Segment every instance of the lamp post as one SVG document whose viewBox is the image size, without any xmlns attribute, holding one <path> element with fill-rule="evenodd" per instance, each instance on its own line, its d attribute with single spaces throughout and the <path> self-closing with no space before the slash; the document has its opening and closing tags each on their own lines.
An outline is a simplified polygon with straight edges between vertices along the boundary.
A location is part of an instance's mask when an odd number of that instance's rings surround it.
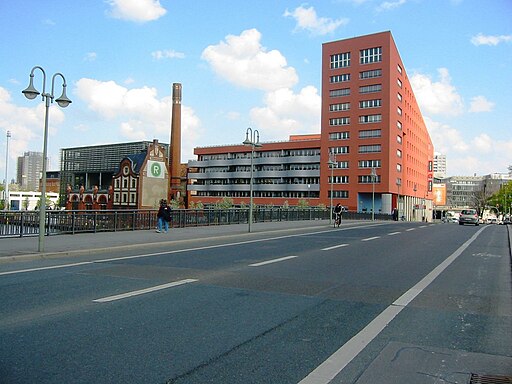
<svg viewBox="0 0 512 384">
<path fill-rule="evenodd" d="M 374 221 L 375 203 L 375 198 L 374 200 L 375 194 L 375 179 L 377 175 L 376 173 L 376 169 L 377 168 L 373 167 L 371 169 L 372 188 L 372 221 Z"/>
<path fill-rule="evenodd" d="M 5 172 L 5 178 L 4 199 L 4 210 L 9 210 L 9 191 L 8 170 L 9 149 L 9 139 L 11 135 L 10 131 L 6 131 L 6 151 Z"/>
<path fill-rule="evenodd" d="M 262 146 L 259 141 L 259 130 L 253 130 L 249 127 L 246 131 L 246 138 L 243 143 L 244 145 L 251 146 L 251 152 L 250 175 L 250 202 L 248 224 L 248 232 L 251 232 L 251 226 L 253 219 L 253 165 L 254 151 L 255 147 L 260 147 Z"/>
<path fill-rule="evenodd" d="M 400 193 L 401 179 L 399 178 L 397 178 L 396 183 L 398 188 L 397 203 L 397 219 L 400 220 Z"/>
<path fill-rule="evenodd" d="M 414 194 L 414 207 L 418 206 L 417 205 L 416 200 L 417 184 L 415 183 L 413 188 Z M 414 220 L 417 221 L 417 210 L 418 209 L 414 208 Z"/>
<path fill-rule="evenodd" d="M 63 82 L 61 96 L 56 99 L 55 100 L 61 108 L 66 108 L 72 101 L 66 96 L 66 81 L 64 76 L 60 73 L 56 73 L 52 76 L 51 89 L 51 93 L 47 93 L 45 89 L 46 83 L 46 74 L 43 68 L 39 66 L 36 66 L 32 68 L 30 75 L 30 81 L 28 87 L 22 91 L 26 98 L 30 100 L 34 99 L 40 94 L 45 104 L 45 117 L 44 128 L 43 151 L 42 178 L 39 218 L 39 232 L 38 251 L 43 253 L 44 249 L 45 223 L 46 215 L 46 169 L 48 131 L 49 111 L 50 104 L 54 102 L 54 91 L 55 77 L 60 76 Z M 43 83 L 42 94 L 33 85 L 34 72 L 37 68 L 42 72 L 43 78 Z"/>
<path fill-rule="evenodd" d="M 332 220 L 333 202 L 333 171 L 334 167 L 336 164 L 336 158 L 335 154 L 331 152 L 330 154 L 329 152 L 329 157 L 328 166 L 329 164 L 331 170 L 330 191 L 330 209 L 329 224 L 332 224 Z"/>
</svg>

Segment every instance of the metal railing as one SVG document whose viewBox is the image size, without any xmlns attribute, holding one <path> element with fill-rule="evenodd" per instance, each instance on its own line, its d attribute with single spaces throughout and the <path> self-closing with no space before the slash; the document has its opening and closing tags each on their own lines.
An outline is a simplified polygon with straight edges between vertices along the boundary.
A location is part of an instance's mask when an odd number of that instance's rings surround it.
<svg viewBox="0 0 512 384">
<path fill-rule="evenodd" d="M 52 211 L 46 211 L 45 229 L 47 235 L 106 232 L 155 229 L 157 225 L 157 210 L 102 210 L 78 211 L 74 210 Z M 177 209 L 172 211 L 170 226 L 175 228 L 182 227 L 239 224 L 248 223 L 248 208 L 232 208 L 230 209 Z M 14 237 L 37 236 L 39 232 L 39 211 L 0 211 L 0 237 Z M 322 220 L 329 219 L 329 209 L 311 208 L 254 208 L 253 213 L 253 222 L 260 222 L 311 220 Z M 342 218 L 352 220 L 371 220 L 371 213 L 343 212 Z M 392 220 L 392 215 L 375 214 L 375 220 Z"/>
</svg>

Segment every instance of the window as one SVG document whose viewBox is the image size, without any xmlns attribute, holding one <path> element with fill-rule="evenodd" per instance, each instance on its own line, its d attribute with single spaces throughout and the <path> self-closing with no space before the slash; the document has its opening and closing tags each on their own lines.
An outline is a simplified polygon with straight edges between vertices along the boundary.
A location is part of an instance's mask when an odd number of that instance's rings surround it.
<svg viewBox="0 0 512 384">
<path fill-rule="evenodd" d="M 333 118 L 329 119 L 329 124 L 330 126 L 349 125 L 350 123 L 350 118 L 348 117 L 343 117 L 341 118 Z"/>
<path fill-rule="evenodd" d="M 398 149 L 397 148 L 397 153 L 396 151 L 397 157 L 402 158 L 402 151 Z"/>
<path fill-rule="evenodd" d="M 399 107 L 397 107 L 397 112 L 399 116 L 402 116 L 402 109 Z"/>
<path fill-rule="evenodd" d="M 330 148 L 330 153 L 339 154 L 348 154 L 349 152 L 349 146 L 344 146 L 340 147 L 336 147 Z"/>
<path fill-rule="evenodd" d="M 373 47 L 375 48 L 363 49 L 365 50 L 360 50 L 360 64 L 366 64 L 370 63 L 381 62 L 382 60 L 382 47 Z"/>
<path fill-rule="evenodd" d="M 371 175 L 360 175 L 358 178 L 359 183 L 364 184 L 369 184 L 376 183 L 374 184 L 380 183 L 381 179 L 380 175 L 373 176 Z"/>
<path fill-rule="evenodd" d="M 359 168 L 380 168 L 381 166 L 381 160 L 361 160 L 358 162 Z"/>
<path fill-rule="evenodd" d="M 376 153 L 381 152 L 381 145 L 379 144 L 375 144 L 377 145 L 365 145 L 359 146 L 359 153 Z"/>
<path fill-rule="evenodd" d="M 399 93 L 397 93 L 397 98 L 401 103 L 402 101 L 402 95 Z"/>
<path fill-rule="evenodd" d="M 368 123 L 372 123 L 381 122 L 382 120 L 382 115 L 380 114 L 376 114 L 374 115 L 367 115 L 359 116 L 359 123 L 364 124 Z"/>
<path fill-rule="evenodd" d="M 339 111 L 343 111 L 350 110 L 350 104 L 351 103 L 348 102 L 344 103 L 330 104 L 329 109 L 332 112 Z"/>
<path fill-rule="evenodd" d="M 402 166 L 401 168 L 401 164 L 397 163 L 396 166 L 396 168 L 397 172 L 401 172 Z"/>
<path fill-rule="evenodd" d="M 348 184 L 349 182 L 349 176 L 335 176 L 331 179 L 330 175 L 328 179 L 329 184 Z"/>
<path fill-rule="evenodd" d="M 363 130 L 359 131 L 359 138 L 365 139 L 366 138 L 374 138 L 381 137 L 381 130 L 379 129 L 375 129 L 377 130 Z"/>
<path fill-rule="evenodd" d="M 372 108 L 381 107 L 382 105 L 382 100 L 380 99 L 374 99 L 372 100 L 364 100 L 359 102 L 359 108 L 364 109 L 368 108 Z"/>
<path fill-rule="evenodd" d="M 329 134 L 329 139 L 332 140 L 345 140 L 349 139 L 350 135 L 348 131 L 344 131 L 346 132 L 334 132 Z"/>
<path fill-rule="evenodd" d="M 402 74 L 402 69 L 400 65 L 398 63 L 397 65 L 397 69 L 400 74 Z"/>
<path fill-rule="evenodd" d="M 341 53 L 333 55 L 330 56 L 330 68 L 333 69 L 347 67 L 351 66 L 350 65 L 350 52 L 345 52 L 347 53 Z"/>
<path fill-rule="evenodd" d="M 397 128 L 401 130 L 402 130 L 402 123 L 399 121 L 397 121 Z"/>
<path fill-rule="evenodd" d="M 349 196 L 349 192 L 347 191 L 332 191 L 332 197 L 334 198 L 348 198 Z M 328 198 L 330 198 L 331 196 L 331 191 L 328 191 Z"/>
<path fill-rule="evenodd" d="M 382 76 L 382 70 L 380 69 L 375 69 L 377 70 L 372 70 L 360 72 L 359 74 L 359 78 L 362 79 L 366 79 L 380 77 Z"/>
<path fill-rule="evenodd" d="M 371 93 L 378 92 L 382 90 L 382 85 L 380 84 L 373 84 L 375 85 L 363 86 L 359 88 L 359 92 L 363 94 L 367 93 Z"/>
<path fill-rule="evenodd" d="M 397 79 L 397 83 L 400 88 L 402 88 L 402 83 L 400 79 Z"/>
<path fill-rule="evenodd" d="M 402 137 L 398 135 L 397 136 L 397 141 L 400 145 L 402 142 Z"/>
<path fill-rule="evenodd" d="M 342 74 L 340 75 L 336 75 L 330 76 L 330 83 L 337 83 L 350 81 L 350 74 Z"/>
<path fill-rule="evenodd" d="M 329 95 L 331 97 L 335 97 L 346 96 L 350 95 L 350 88 L 345 88 L 343 89 L 330 90 Z"/>
</svg>

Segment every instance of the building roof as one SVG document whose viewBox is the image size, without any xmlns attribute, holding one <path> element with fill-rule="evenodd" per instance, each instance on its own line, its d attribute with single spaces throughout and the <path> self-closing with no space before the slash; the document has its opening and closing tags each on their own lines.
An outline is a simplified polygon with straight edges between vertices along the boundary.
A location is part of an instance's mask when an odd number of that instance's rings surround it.
<svg viewBox="0 0 512 384">
<path fill-rule="evenodd" d="M 145 152 L 141 152 L 141 153 L 129 155 L 124 158 L 126 158 L 130 160 L 132 165 L 132 169 L 136 174 L 140 173 L 140 170 L 143 163 L 147 155 L 147 153 Z"/>
</svg>

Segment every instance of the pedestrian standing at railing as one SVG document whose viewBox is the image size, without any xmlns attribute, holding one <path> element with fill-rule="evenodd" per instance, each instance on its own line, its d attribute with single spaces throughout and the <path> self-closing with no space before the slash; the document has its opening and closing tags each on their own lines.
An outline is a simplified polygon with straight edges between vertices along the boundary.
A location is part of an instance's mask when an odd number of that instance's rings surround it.
<svg viewBox="0 0 512 384">
<path fill-rule="evenodd" d="M 160 233 L 161 232 L 167 233 L 169 228 L 169 222 L 171 218 L 171 213 L 170 208 L 167 204 L 167 200 L 163 199 L 161 200 L 160 201 L 160 206 L 157 215 L 158 220 L 156 232 Z"/>
</svg>

